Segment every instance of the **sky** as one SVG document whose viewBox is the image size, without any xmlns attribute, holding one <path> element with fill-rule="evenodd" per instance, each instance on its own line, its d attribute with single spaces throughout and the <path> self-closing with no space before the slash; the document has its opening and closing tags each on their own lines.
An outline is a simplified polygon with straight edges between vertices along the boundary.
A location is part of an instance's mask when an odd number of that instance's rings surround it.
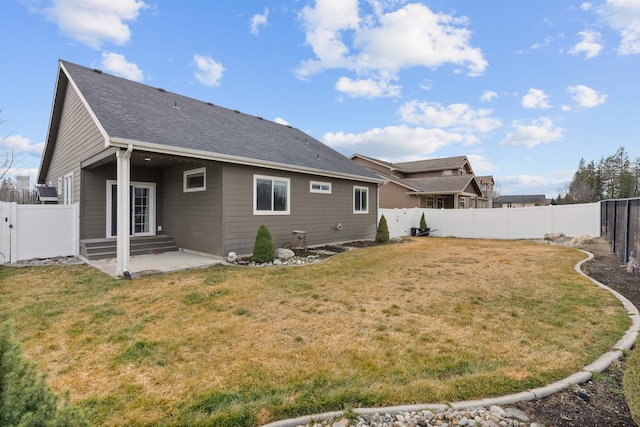
<svg viewBox="0 0 640 427">
<path fill-rule="evenodd" d="M 552 199 L 566 188 L 582 159 L 597 161 L 624 146 L 631 159 L 640 157 L 640 0 L 605 0 L 586 2 L 567 0 L 294 0 L 268 1 L 74 0 L 0 0 L 0 153 L 15 152 L 18 160 L 8 176 L 29 175 L 34 184 L 48 128 L 59 58 L 68 61 L 301 129 L 348 157 L 355 153 L 391 162 L 466 155 L 476 175 L 493 175 L 500 195 L 543 194 Z"/>
</svg>

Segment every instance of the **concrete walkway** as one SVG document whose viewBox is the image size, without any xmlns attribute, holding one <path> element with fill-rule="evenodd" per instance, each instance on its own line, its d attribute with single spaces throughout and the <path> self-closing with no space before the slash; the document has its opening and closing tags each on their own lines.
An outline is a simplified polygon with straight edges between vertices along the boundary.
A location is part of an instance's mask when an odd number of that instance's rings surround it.
<svg viewBox="0 0 640 427">
<path fill-rule="evenodd" d="M 223 260 L 206 256 L 179 251 L 173 251 L 165 253 L 131 256 L 129 260 L 129 272 L 132 278 L 135 278 L 148 275 L 165 273 L 197 268 L 204 268 L 223 263 Z M 96 268 L 113 277 L 116 277 L 116 259 L 89 260 L 82 258 L 84 262 Z"/>
</svg>

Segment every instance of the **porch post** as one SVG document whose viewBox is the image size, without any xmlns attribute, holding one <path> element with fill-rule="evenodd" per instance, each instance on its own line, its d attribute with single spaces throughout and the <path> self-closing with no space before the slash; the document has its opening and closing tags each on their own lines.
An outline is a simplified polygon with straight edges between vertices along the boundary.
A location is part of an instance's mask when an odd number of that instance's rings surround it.
<svg viewBox="0 0 640 427">
<path fill-rule="evenodd" d="M 126 151 L 120 150 L 116 152 L 117 166 L 117 261 L 116 276 L 121 277 L 129 268 L 130 242 L 130 190 L 130 160 L 132 147 L 131 144 Z"/>
</svg>

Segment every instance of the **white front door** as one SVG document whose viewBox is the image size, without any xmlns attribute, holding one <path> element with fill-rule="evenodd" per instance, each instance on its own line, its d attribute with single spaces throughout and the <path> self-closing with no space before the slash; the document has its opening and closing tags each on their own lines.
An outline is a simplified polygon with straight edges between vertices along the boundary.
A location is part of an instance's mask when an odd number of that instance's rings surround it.
<svg viewBox="0 0 640 427">
<path fill-rule="evenodd" d="M 132 182 L 130 186 L 130 206 L 131 210 L 130 225 L 130 235 L 133 236 L 155 235 L 155 183 Z M 107 224 L 106 237 L 117 237 L 117 227 L 116 216 L 117 208 L 117 182 L 108 180 L 107 183 Z"/>
</svg>

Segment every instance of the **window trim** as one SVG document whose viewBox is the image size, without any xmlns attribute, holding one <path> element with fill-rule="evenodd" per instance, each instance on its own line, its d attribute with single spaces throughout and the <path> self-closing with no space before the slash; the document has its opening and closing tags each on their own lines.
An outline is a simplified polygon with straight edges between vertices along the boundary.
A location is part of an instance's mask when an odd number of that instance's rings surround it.
<svg viewBox="0 0 640 427">
<path fill-rule="evenodd" d="M 330 182 L 316 181 L 310 181 L 310 192 L 312 193 L 331 194 L 332 192 L 332 186 Z M 314 185 L 321 187 L 317 189 L 313 189 Z M 325 189 L 323 189 L 323 185 L 324 186 L 328 187 Z"/>
<path fill-rule="evenodd" d="M 74 174 L 75 173 L 71 172 L 63 176 L 63 204 L 67 205 L 68 204 L 73 204 L 74 188 Z"/>
<path fill-rule="evenodd" d="M 353 188 L 352 204 L 353 208 L 353 213 L 356 214 L 368 214 L 369 212 L 369 187 L 364 186 L 360 186 L 354 185 Z M 361 210 L 358 210 L 357 211 L 355 201 L 356 203 L 356 191 L 360 189 L 361 193 L 363 189 L 364 190 L 366 194 L 366 205 L 363 210 L 361 205 Z M 360 200 L 360 201 L 362 205 L 362 200 Z"/>
<path fill-rule="evenodd" d="M 290 215 L 291 203 L 291 179 L 282 177 L 265 175 L 253 174 L 253 215 Z M 267 180 L 271 181 L 272 196 L 271 203 L 271 210 L 258 210 L 257 195 L 257 186 L 258 180 Z M 286 183 L 286 209 L 281 211 L 275 211 L 273 208 L 274 201 L 273 194 L 273 184 L 277 181 Z"/>
<path fill-rule="evenodd" d="M 185 170 L 183 173 L 183 192 L 193 192 L 206 191 L 206 167 L 202 167 L 197 169 Z M 201 172 L 203 175 L 203 185 L 199 187 L 187 187 L 188 177 L 191 175 L 200 174 Z"/>
</svg>

